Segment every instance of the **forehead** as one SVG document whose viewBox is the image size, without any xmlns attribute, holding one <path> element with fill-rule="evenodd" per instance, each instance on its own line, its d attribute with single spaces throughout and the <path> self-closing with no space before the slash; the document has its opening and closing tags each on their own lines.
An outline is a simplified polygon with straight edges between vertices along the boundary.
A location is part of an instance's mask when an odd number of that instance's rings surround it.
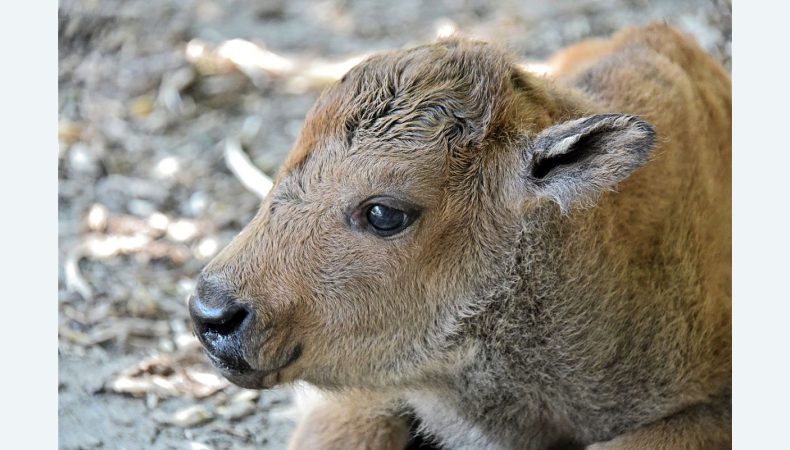
<svg viewBox="0 0 790 450">
<path fill-rule="evenodd" d="M 314 152 L 299 164 L 282 173 L 274 193 L 278 201 L 292 200 L 298 203 L 318 203 L 326 205 L 356 203 L 373 196 L 386 195 L 414 201 L 425 206 L 436 202 L 445 180 L 443 152 L 437 149 L 415 146 L 409 143 L 392 141 L 376 143 L 369 139 L 355 137 L 350 144 L 340 139 L 327 139 L 316 145 Z"/>
<path fill-rule="evenodd" d="M 308 115 L 304 127 L 294 148 L 283 166 L 284 175 L 305 168 L 311 160 L 321 160 L 320 166 L 339 163 L 359 157 L 367 157 L 391 163 L 425 157 L 433 153 L 434 159 L 447 147 L 448 141 L 462 126 L 479 117 L 491 115 L 491 94 L 484 90 L 491 85 L 492 74 L 501 73 L 507 64 L 502 55 L 484 44 L 457 40 L 449 40 L 407 50 L 376 55 L 357 65 L 337 83 L 324 92 Z"/>
</svg>

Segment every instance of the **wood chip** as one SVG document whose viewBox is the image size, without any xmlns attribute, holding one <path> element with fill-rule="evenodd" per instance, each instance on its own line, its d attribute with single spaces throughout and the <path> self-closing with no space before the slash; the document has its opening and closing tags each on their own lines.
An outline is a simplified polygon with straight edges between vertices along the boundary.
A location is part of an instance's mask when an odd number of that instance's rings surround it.
<svg viewBox="0 0 790 450">
<path fill-rule="evenodd" d="M 161 418 L 159 421 L 163 423 L 183 427 L 194 427 L 208 422 L 214 419 L 214 414 L 203 405 L 193 405 L 177 411 L 169 417 Z"/>
</svg>

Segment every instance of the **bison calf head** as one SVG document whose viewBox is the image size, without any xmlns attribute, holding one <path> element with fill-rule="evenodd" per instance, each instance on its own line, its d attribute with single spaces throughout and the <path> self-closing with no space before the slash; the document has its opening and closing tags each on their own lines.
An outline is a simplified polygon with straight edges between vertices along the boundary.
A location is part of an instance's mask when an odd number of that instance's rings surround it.
<svg viewBox="0 0 790 450">
<path fill-rule="evenodd" d="M 255 219 L 204 269 L 190 307 L 195 329 L 215 365 L 235 383 L 249 387 L 266 387 L 300 378 L 323 387 L 396 385 L 411 382 L 458 362 L 459 323 L 479 310 L 486 292 L 503 278 L 524 221 L 525 211 L 546 200 L 566 209 L 619 181 L 645 160 L 653 136 L 650 126 L 632 117 L 615 115 L 582 116 L 591 113 L 567 94 L 558 95 L 547 82 L 518 71 L 506 54 L 486 44 L 453 40 L 368 58 L 322 95 L 308 116 L 303 131 Z"/>
</svg>

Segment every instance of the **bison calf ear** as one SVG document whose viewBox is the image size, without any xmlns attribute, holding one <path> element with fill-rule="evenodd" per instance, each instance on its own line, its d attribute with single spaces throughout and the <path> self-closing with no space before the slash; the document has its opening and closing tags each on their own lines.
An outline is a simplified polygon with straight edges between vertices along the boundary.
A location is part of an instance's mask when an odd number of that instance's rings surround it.
<svg viewBox="0 0 790 450">
<path fill-rule="evenodd" d="M 561 123 L 544 130 L 530 143 L 526 153 L 526 180 L 529 190 L 538 197 L 550 198 L 559 204 L 564 213 L 576 205 L 589 206 L 602 191 L 613 189 L 615 185 L 626 178 L 636 169 L 646 163 L 655 141 L 655 131 L 651 125 L 635 116 L 615 114 L 601 114 Z"/>
</svg>

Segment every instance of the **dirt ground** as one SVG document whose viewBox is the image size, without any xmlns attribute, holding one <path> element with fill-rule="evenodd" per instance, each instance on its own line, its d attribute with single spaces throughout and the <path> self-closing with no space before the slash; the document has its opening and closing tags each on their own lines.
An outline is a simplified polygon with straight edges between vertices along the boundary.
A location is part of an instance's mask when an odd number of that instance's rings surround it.
<svg viewBox="0 0 790 450">
<path fill-rule="evenodd" d="M 730 67 L 731 2 L 662 0 L 562 1 L 404 0 L 395 2 L 362 0 L 287 1 L 179 0 L 141 1 L 62 0 L 59 9 L 59 437 L 61 449 L 284 448 L 296 417 L 288 388 L 261 392 L 236 388 L 214 373 L 205 361 L 191 333 L 185 304 L 200 268 L 239 231 L 254 214 L 259 200 L 228 168 L 224 154 L 227 142 L 240 141 L 254 165 L 273 176 L 295 139 L 305 114 L 327 81 L 362 54 L 431 41 L 439 34 L 456 29 L 462 34 L 505 43 L 526 59 L 538 59 L 581 38 L 606 35 L 626 25 L 664 19 L 693 33 L 705 48 Z"/>
</svg>

